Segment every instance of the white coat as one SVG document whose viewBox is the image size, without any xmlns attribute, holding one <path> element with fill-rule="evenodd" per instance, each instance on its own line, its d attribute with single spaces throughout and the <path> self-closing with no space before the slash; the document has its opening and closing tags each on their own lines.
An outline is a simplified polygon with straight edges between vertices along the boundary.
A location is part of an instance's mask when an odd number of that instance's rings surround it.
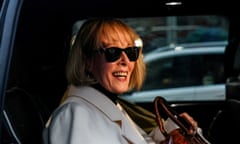
<svg viewBox="0 0 240 144">
<path fill-rule="evenodd" d="M 121 107 L 116 106 L 112 101 L 99 91 L 91 87 L 85 86 L 78 87 L 70 86 L 69 88 L 67 100 L 56 109 L 52 114 L 43 132 L 43 144 L 147 144 L 142 134 L 136 126 L 134 122 L 130 119 L 121 111 Z"/>
<path fill-rule="evenodd" d="M 87 86 L 76 87 L 71 85 L 68 91 L 68 96 L 64 103 L 62 104 L 54 111 L 49 119 L 43 132 L 43 144 L 110 144 L 153 144 L 158 143 L 165 138 L 164 137 L 158 128 L 158 127 L 154 130 L 148 135 L 140 128 L 134 123 L 122 107 L 118 104 L 114 104 L 109 98 L 99 91 L 91 87 Z M 169 132 L 178 127 L 168 118 L 164 123 L 166 130 Z M 151 136 L 152 138 L 148 137 Z"/>
</svg>

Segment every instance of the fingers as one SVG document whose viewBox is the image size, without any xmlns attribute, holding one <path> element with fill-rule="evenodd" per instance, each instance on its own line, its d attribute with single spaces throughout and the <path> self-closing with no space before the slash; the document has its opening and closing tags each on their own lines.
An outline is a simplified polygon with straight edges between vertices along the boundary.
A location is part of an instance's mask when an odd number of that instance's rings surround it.
<svg viewBox="0 0 240 144">
<path fill-rule="evenodd" d="M 198 125 L 197 121 L 194 120 L 193 117 L 191 117 L 188 113 L 184 112 L 185 113 L 181 113 L 180 116 L 186 120 L 191 126 L 190 131 L 191 134 L 194 134 L 196 131 L 198 127 Z"/>
</svg>

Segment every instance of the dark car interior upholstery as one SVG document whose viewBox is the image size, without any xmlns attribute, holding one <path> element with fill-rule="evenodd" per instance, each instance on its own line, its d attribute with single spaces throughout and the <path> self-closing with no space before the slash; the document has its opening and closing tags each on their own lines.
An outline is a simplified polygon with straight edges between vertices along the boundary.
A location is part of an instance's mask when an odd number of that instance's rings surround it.
<svg viewBox="0 0 240 144">
<path fill-rule="evenodd" d="M 227 100 L 225 102 L 225 107 L 217 113 L 210 126 L 209 131 L 209 136 L 212 140 L 212 142 L 217 144 L 228 143 L 235 143 L 240 140 L 238 139 L 239 135 L 237 131 L 240 129 L 240 76 L 240 66 L 239 62 L 240 56 L 240 52 L 236 51 L 240 51 L 240 47 L 239 42 L 240 41 L 234 40 L 234 43 L 228 45 L 228 47 L 226 50 L 226 58 L 227 66 L 224 68 L 228 68 L 227 73 L 229 71 L 227 80 L 226 81 L 226 96 Z M 233 66 L 231 67 L 228 66 Z M 231 71 L 229 70 L 232 69 Z"/>
<path fill-rule="evenodd" d="M 37 144 L 41 144 L 41 134 L 48 114 L 44 111 L 43 104 L 41 104 L 31 95 L 28 92 L 21 88 L 17 87 L 12 87 L 14 88 L 9 89 L 6 94 L 6 101 L 4 109 L 4 125 L 6 133 L 3 144 L 4 143 L 19 144 L 28 144 L 32 143 Z"/>
<path fill-rule="evenodd" d="M 240 108 L 240 101 L 235 99 L 230 99 L 226 101 L 225 109 L 221 110 L 216 116 L 215 119 L 214 119 L 209 131 L 209 137 L 212 139 L 210 139 L 213 144 L 236 143 L 238 140 L 239 142 L 239 135 L 238 131 L 240 128 L 240 122 L 239 124 L 240 118 L 240 114 L 239 116 Z"/>
</svg>

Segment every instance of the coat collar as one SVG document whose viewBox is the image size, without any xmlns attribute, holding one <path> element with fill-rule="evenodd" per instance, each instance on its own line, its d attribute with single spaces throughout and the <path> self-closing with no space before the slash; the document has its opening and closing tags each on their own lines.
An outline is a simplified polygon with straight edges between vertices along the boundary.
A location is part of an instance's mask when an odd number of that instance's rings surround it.
<svg viewBox="0 0 240 144">
<path fill-rule="evenodd" d="M 93 88 L 89 86 L 82 86 L 78 87 L 71 85 L 69 88 L 68 95 L 71 96 L 76 96 L 81 98 L 87 101 L 95 106 L 99 109 L 113 121 L 117 121 L 122 119 L 122 117 L 119 113 L 119 109 L 116 106 L 109 98 L 99 91 L 94 88 Z"/>
<path fill-rule="evenodd" d="M 81 98 L 87 101 L 92 104 L 105 114 L 111 121 L 115 122 L 119 125 L 122 130 L 122 135 L 133 143 L 142 144 L 146 144 L 145 140 L 144 139 L 134 125 L 130 122 L 133 122 L 125 116 L 119 108 L 119 106 L 116 106 L 109 98 L 99 91 L 89 86 L 81 86 L 77 87 L 72 85 L 70 85 L 68 91 L 68 96 L 76 96 Z"/>
</svg>

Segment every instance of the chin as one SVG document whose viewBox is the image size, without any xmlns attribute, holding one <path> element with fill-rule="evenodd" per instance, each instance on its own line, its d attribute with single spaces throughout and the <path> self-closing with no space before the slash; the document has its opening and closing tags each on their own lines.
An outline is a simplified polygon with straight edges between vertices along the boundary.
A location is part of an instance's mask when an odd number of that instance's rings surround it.
<svg viewBox="0 0 240 144">
<path fill-rule="evenodd" d="M 128 89 L 123 89 L 125 90 L 122 89 L 120 90 L 116 90 L 117 95 L 118 94 L 122 94 L 126 92 L 127 92 Z"/>
</svg>

